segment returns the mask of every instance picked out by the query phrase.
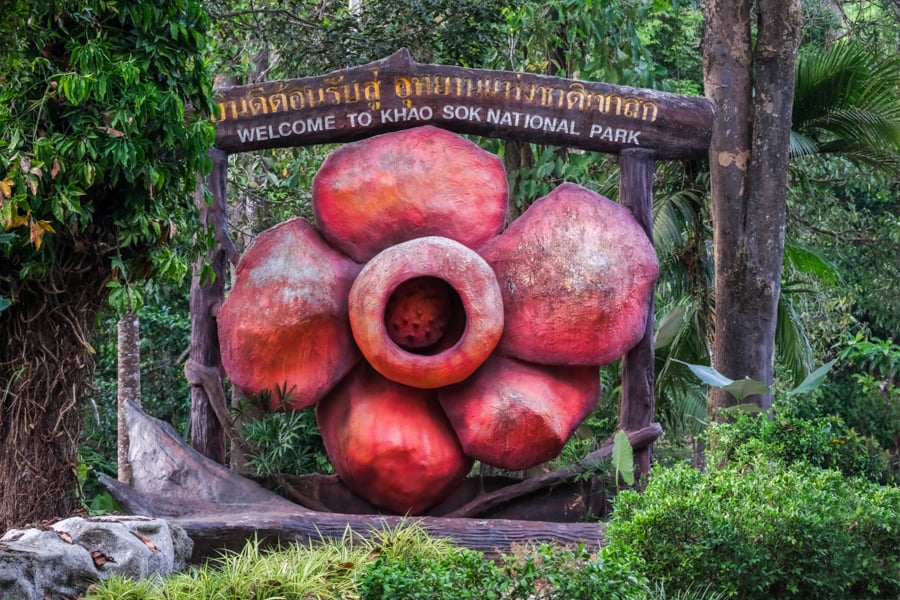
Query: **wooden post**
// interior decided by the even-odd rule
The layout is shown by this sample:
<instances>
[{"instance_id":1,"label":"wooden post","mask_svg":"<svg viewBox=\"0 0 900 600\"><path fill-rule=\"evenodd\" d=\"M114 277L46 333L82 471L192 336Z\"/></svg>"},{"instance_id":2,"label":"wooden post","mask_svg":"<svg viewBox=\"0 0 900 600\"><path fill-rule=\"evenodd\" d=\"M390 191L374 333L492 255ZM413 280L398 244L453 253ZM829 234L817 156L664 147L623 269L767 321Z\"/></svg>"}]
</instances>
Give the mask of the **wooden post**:
<instances>
[{"instance_id":1,"label":"wooden post","mask_svg":"<svg viewBox=\"0 0 900 600\"><path fill-rule=\"evenodd\" d=\"M131 401L139 407L141 403L140 337L139 322L139 316L130 309L118 320L117 353L118 357L117 374L117 414L118 418L117 441L117 468L118 480L128 485L132 484L132 467L128 457L130 443L126 420L125 403Z\"/></svg>"},{"instance_id":2,"label":"wooden post","mask_svg":"<svg viewBox=\"0 0 900 600\"><path fill-rule=\"evenodd\" d=\"M654 378L654 361L655 357L653 345L654 319L654 303L652 295L647 314L647 321L644 338L624 356L622 366L622 397L620 409L619 427L627 432L634 431L648 427L652 421L655 413ZM626 149L619 154L620 172L619 199L621 204L629 208L652 242L654 155L652 151L640 149ZM636 450L634 456L639 476L649 473L652 445Z\"/></svg>"},{"instance_id":3,"label":"wooden post","mask_svg":"<svg viewBox=\"0 0 900 600\"><path fill-rule=\"evenodd\" d=\"M214 281L201 281L202 258L195 266L191 286L190 308L191 318L191 336L190 363L203 367L218 374L218 383L220 387L224 372L222 365L215 314L224 299L226 276L228 272L230 242L222 238L227 238L226 179L227 155L219 149L212 149L213 167L208 184L213 196L213 205L207 205L199 181L195 199L202 225L215 228L217 244L206 256L214 274ZM200 380L189 376L191 387L191 422L192 446L201 454L221 464L225 463L226 451L224 430L211 400L214 396Z\"/></svg>"}]
</instances>

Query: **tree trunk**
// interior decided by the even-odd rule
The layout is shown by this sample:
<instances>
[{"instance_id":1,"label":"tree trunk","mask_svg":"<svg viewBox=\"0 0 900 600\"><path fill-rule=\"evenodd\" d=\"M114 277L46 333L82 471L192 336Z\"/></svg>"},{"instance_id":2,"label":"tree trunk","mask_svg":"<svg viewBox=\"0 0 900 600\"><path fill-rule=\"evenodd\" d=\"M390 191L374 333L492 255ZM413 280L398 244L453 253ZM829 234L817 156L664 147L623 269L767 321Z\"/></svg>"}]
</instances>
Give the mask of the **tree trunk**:
<instances>
[{"instance_id":1,"label":"tree trunk","mask_svg":"<svg viewBox=\"0 0 900 600\"><path fill-rule=\"evenodd\" d=\"M117 374L117 410L118 422L117 450L118 480L130 486L132 479L132 468L128 459L129 443L128 429L126 421L125 402L133 402L137 407L141 405L140 341L139 318L137 314L129 311L118 320L117 355L118 359Z\"/></svg>"},{"instance_id":2,"label":"tree trunk","mask_svg":"<svg viewBox=\"0 0 900 600\"><path fill-rule=\"evenodd\" d=\"M81 408L88 394L93 369L91 340L98 310L105 302L104 284L109 274L108 264L100 252L80 252L67 248L60 250L60 256L67 256L63 264L48 273L42 282L22 281L4 265L0 265L0 283L3 295L14 299L14 304L0 314L0 531L45 519L66 516L78 506L77 481L77 451L82 422ZM62 235L57 243L66 243Z\"/></svg>"},{"instance_id":3,"label":"tree trunk","mask_svg":"<svg viewBox=\"0 0 900 600\"><path fill-rule=\"evenodd\" d=\"M789 141L794 83L794 67L801 34L800 0L758 0L757 36L751 35L751 0L707 0L704 5L706 28L704 44L705 88L716 109L709 151L715 269L716 312L713 366L731 379L750 377L771 385L774 371L774 343L784 241ZM723 391L712 392L710 409L735 404L735 399ZM771 405L771 394L747 398L767 410Z\"/></svg>"},{"instance_id":4,"label":"tree trunk","mask_svg":"<svg viewBox=\"0 0 900 600\"><path fill-rule=\"evenodd\" d=\"M216 244L206 257L213 274L212 282L202 279L202 260L196 265L191 287L190 311L192 324L190 362L207 370L212 369L219 375L212 382L208 377L205 383L198 379L190 379L192 393L191 426L193 447L205 456L221 464L225 463L226 453L224 425L217 415L227 414L227 405L213 406L212 401L225 397L223 388L224 370L221 359L215 315L224 299L225 285L229 262L236 262L237 256L227 232L227 215L225 191L226 181L227 156L219 150L212 150L213 170L209 178L209 185L213 198L212 205L208 205L199 189L195 203L200 213L202 223L214 231Z\"/></svg>"}]
</instances>

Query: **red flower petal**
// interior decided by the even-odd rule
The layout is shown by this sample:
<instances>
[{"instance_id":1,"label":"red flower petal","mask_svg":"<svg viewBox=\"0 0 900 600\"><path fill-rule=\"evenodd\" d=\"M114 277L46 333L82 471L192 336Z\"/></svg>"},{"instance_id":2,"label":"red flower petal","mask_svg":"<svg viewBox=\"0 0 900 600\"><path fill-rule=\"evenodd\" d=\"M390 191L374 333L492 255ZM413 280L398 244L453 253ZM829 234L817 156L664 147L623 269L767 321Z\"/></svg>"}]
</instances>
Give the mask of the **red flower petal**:
<instances>
[{"instance_id":1,"label":"red flower petal","mask_svg":"<svg viewBox=\"0 0 900 600\"><path fill-rule=\"evenodd\" d=\"M651 242L628 209L575 184L563 184L535 203L500 236L489 242L480 252L496 272L503 295L505 318L504 334L498 346L500 351L524 360L541 364L604 365L621 357L643 337L648 307L658 270L658 262Z\"/></svg>"},{"instance_id":2,"label":"red flower petal","mask_svg":"<svg viewBox=\"0 0 900 600\"><path fill-rule=\"evenodd\" d=\"M439 390L438 395L442 406L459 438L466 454L485 463L510 470L526 469L557 457L569 437L597 404L600 392L598 367L554 367L530 364L495 355L478 371L464 383Z\"/></svg>"},{"instance_id":3,"label":"red flower petal","mask_svg":"<svg viewBox=\"0 0 900 600\"><path fill-rule=\"evenodd\" d=\"M326 244L311 225L303 219L294 219L274 227L261 234L239 262L235 285L217 315L223 364L234 385L244 394L251 395L268 389L273 392L273 409L279 408L276 388L287 386L293 401L289 408L297 410L310 406L331 389L360 359L349 328L347 301L350 288L361 267Z\"/></svg>"},{"instance_id":4,"label":"red flower petal","mask_svg":"<svg viewBox=\"0 0 900 600\"><path fill-rule=\"evenodd\" d=\"M314 178L312 193L312 203L317 225L331 244L358 262L368 261L379 252L395 244L418 237L434 235L450 238L475 249L503 230L508 208L508 191L506 175L500 159L460 136L431 126L427 126L373 137L340 147L329 155Z\"/></svg>"},{"instance_id":5,"label":"red flower petal","mask_svg":"<svg viewBox=\"0 0 900 600\"><path fill-rule=\"evenodd\" d=\"M365 364L361 364L317 405L317 417L327 453L337 474L351 490L374 505L402 514L418 514L440 500L466 476L473 461L464 454L455 435L437 401L435 392L404 386L385 379Z\"/></svg>"}]
</instances>

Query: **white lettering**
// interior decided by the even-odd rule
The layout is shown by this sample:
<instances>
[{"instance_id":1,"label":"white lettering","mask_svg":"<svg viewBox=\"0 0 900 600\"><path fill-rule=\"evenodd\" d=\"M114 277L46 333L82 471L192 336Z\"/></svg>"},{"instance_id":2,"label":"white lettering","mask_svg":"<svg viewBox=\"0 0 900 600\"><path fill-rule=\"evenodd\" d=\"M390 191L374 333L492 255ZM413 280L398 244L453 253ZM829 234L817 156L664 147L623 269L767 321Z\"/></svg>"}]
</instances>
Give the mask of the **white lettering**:
<instances>
[{"instance_id":1,"label":"white lettering","mask_svg":"<svg viewBox=\"0 0 900 600\"><path fill-rule=\"evenodd\" d=\"M366 112L362 113L353 113L346 115L350 121L350 126L355 128L358 125L364 127L366 127L370 125L372 121L372 117L371 113Z\"/></svg>"},{"instance_id":2,"label":"white lettering","mask_svg":"<svg viewBox=\"0 0 900 600\"><path fill-rule=\"evenodd\" d=\"M253 142L255 140L255 136L253 130L248 129L239 127L237 131L240 142L243 143Z\"/></svg>"}]
</instances>

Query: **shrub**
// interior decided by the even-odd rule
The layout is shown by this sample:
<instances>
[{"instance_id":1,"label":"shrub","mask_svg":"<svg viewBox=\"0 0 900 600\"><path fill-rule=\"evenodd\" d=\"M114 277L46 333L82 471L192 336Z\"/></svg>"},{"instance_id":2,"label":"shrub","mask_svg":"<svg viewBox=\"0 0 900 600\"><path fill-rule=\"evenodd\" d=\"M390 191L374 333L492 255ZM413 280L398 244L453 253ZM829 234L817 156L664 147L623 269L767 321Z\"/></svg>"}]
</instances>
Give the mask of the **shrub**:
<instances>
[{"instance_id":1,"label":"shrub","mask_svg":"<svg viewBox=\"0 0 900 600\"><path fill-rule=\"evenodd\" d=\"M383 598L394 598L406 600L479 599L554 599L565 600L622 599L646 597L648 582L639 572L640 562L634 554L621 548L604 549L594 556L583 548L564 548L552 545L540 545L503 558L496 563L486 560L481 553L456 547L441 556L424 557L412 556L380 556L362 577L360 600L379 600Z\"/></svg>"},{"instance_id":2,"label":"shrub","mask_svg":"<svg viewBox=\"0 0 900 600\"><path fill-rule=\"evenodd\" d=\"M258 477L270 477L280 474L301 475L311 473L329 473L334 472L326 454L314 410L285 412L265 412L257 419L243 422L240 433L247 445L247 465Z\"/></svg>"},{"instance_id":3,"label":"shrub","mask_svg":"<svg viewBox=\"0 0 900 600\"><path fill-rule=\"evenodd\" d=\"M628 490L619 494L606 536L612 547L630 547L645 561L645 574L673 592L715 581L727 595L742 598L894 598L900 594L900 489L876 485L861 479L846 479L837 471L820 469L801 463L788 467L778 461L760 457L744 464L742 470L726 469L703 473L682 465L654 472L643 495Z\"/></svg>"},{"instance_id":4,"label":"shrub","mask_svg":"<svg viewBox=\"0 0 900 600\"><path fill-rule=\"evenodd\" d=\"M864 477L876 483L888 483L891 477L890 457L874 438L859 435L855 430L847 426L842 417L831 415L802 418L790 411L776 410L775 419L770 419L762 415L740 414L734 422L712 424L709 431L710 447L707 455L708 463L714 465L729 462L739 469L741 463L755 460L755 456L765 456L781 460L788 464L804 462L817 467L837 470L849 477Z\"/></svg>"}]
</instances>

